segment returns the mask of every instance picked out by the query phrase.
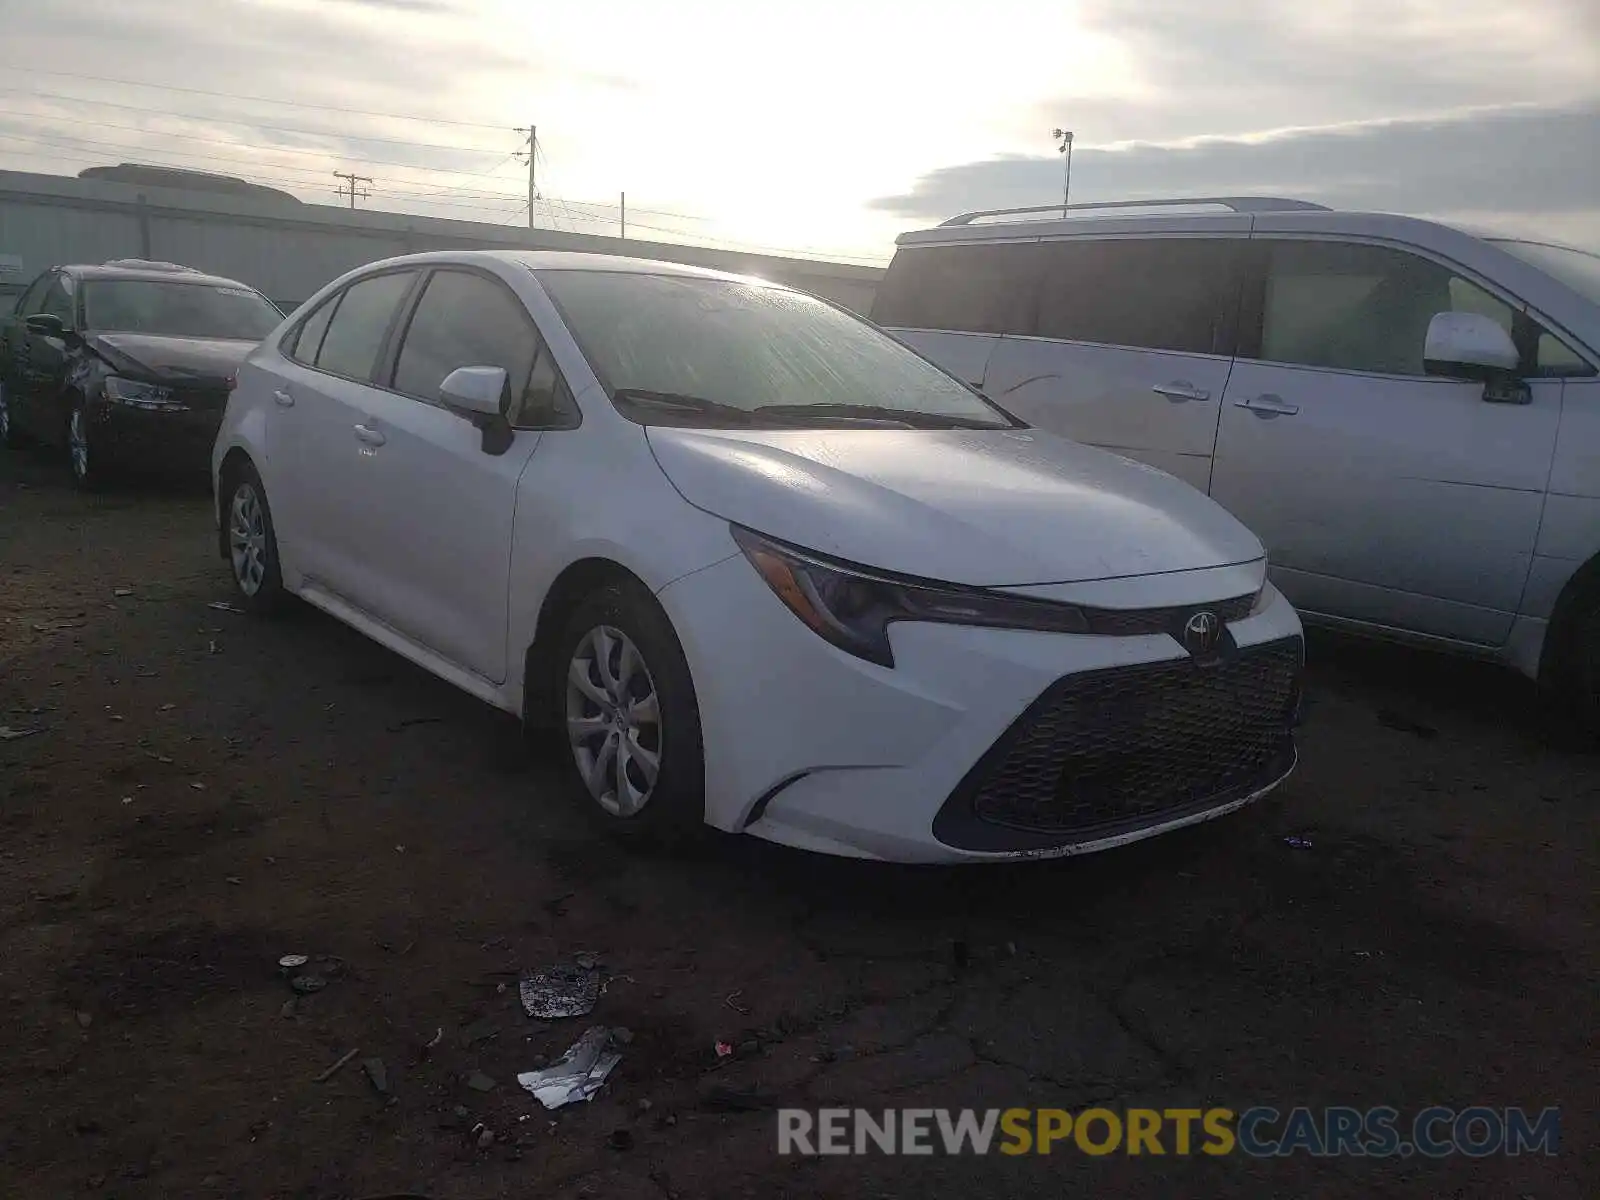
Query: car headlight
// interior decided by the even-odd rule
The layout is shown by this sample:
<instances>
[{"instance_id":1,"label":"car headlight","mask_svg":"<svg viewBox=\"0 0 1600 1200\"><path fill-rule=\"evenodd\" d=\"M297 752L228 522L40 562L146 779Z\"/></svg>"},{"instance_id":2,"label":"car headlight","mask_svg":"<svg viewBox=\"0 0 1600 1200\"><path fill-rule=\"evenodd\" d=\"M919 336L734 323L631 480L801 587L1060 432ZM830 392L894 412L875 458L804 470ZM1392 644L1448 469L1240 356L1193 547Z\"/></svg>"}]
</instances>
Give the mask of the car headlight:
<instances>
[{"instance_id":1,"label":"car headlight","mask_svg":"<svg viewBox=\"0 0 1600 1200\"><path fill-rule=\"evenodd\" d=\"M112 375L106 378L104 384L105 397L111 402L131 407L155 410L177 410L185 407L182 403L175 401L171 389L143 382L131 380Z\"/></svg>"},{"instance_id":2,"label":"car headlight","mask_svg":"<svg viewBox=\"0 0 1600 1200\"><path fill-rule=\"evenodd\" d=\"M910 621L1084 634L1090 630L1085 614L1072 606L996 593L985 590L899 578L847 565L775 541L738 526L732 526L733 536L750 563L784 604L811 629L842 650L887 667L894 667L887 626L894 621Z\"/></svg>"}]
</instances>

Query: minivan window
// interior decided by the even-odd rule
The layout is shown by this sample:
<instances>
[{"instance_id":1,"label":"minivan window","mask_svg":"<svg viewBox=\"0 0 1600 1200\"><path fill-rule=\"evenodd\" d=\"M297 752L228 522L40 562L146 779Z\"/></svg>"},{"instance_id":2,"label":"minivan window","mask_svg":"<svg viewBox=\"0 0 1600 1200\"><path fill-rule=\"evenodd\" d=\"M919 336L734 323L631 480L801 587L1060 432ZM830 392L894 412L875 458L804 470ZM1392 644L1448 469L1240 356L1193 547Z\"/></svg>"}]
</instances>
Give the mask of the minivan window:
<instances>
[{"instance_id":1,"label":"minivan window","mask_svg":"<svg viewBox=\"0 0 1600 1200\"><path fill-rule=\"evenodd\" d=\"M1515 314L1509 306L1440 264L1397 249L1358 243L1286 240L1270 243L1262 315L1260 358L1267 361L1393 375L1425 375L1423 354L1429 325L1435 314L1451 311L1474 312L1490 316L1515 336Z\"/></svg>"},{"instance_id":2,"label":"minivan window","mask_svg":"<svg viewBox=\"0 0 1600 1200\"><path fill-rule=\"evenodd\" d=\"M415 272L391 272L360 280L345 290L324 337L315 364L319 370L361 380L371 379L384 338L398 306L413 282Z\"/></svg>"},{"instance_id":3,"label":"minivan window","mask_svg":"<svg viewBox=\"0 0 1600 1200\"><path fill-rule=\"evenodd\" d=\"M925 427L1011 428L1015 422L964 385L871 324L815 298L785 288L744 280L604 271L547 270L537 275L619 412L638 423L710 426L845 427L878 424Z\"/></svg>"},{"instance_id":4,"label":"minivan window","mask_svg":"<svg viewBox=\"0 0 1600 1200\"><path fill-rule=\"evenodd\" d=\"M877 290L872 310L873 321L884 327L981 333L1018 332L1027 321L1039 270L1039 245L1031 242L941 246L898 250Z\"/></svg>"},{"instance_id":5,"label":"minivan window","mask_svg":"<svg viewBox=\"0 0 1600 1200\"><path fill-rule=\"evenodd\" d=\"M1076 239L1044 244L1044 273L1034 334L1047 338L1186 353L1231 354L1238 307L1241 239L1143 238L1139 239Z\"/></svg>"}]
</instances>

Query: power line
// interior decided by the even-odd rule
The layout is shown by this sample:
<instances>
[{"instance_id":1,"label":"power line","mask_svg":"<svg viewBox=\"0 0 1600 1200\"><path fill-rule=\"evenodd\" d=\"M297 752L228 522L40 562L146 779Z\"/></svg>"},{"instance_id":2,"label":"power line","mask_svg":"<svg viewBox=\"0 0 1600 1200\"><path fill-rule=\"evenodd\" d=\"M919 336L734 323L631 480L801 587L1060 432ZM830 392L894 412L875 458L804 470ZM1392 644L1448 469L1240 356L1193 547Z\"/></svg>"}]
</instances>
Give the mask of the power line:
<instances>
[{"instance_id":1,"label":"power line","mask_svg":"<svg viewBox=\"0 0 1600 1200\"><path fill-rule=\"evenodd\" d=\"M242 119L203 114L187 113L169 109L155 109L80 96L68 96L55 93L0 86L0 92L23 95L36 99L45 99L108 107L154 115L173 117L205 123L237 125L256 130L268 130L344 140L375 142L464 153L489 154L499 153L497 149L437 143L424 143L406 139L360 134L341 133L324 129L283 126ZM37 118L44 114L30 114Z\"/></svg>"},{"instance_id":2,"label":"power line","mask_svg":"<svg viewBox=\"0 0 1600 1200\"><path fill-rule=\"evenodd\" d=\"M0 62L0 69L101 83L108 83L219 98L357 115L478 129L501 130L503 126L496 124L463 121L452 119L367 110L258 96L213 91L173 85L51 70Z\"/></svg>"}]
</instances>

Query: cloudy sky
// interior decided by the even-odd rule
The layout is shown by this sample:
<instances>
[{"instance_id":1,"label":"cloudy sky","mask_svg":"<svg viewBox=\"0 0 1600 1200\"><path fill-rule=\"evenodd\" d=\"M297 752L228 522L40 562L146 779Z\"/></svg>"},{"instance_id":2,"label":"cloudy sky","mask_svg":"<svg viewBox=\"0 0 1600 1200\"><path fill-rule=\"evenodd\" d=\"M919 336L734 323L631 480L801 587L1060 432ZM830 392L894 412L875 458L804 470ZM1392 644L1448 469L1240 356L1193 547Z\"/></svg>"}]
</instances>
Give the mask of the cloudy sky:
<instances>
[{"instance_id":1,"label":"cloudy sky","mask_svg":"<svg viewBox=\"0 0 1600 1200\"><path fill-rule=\"evenodd\" d=\"M512 158L518 125L539 125L540 225L614 232L618 192L628 192L630 234L883 261L896 234L974 207L1048 203L1060 196L1062 163L1050 134L1055 125L1074 129L1073 200L1265 190L1332 203L1474 220L1600 246L1600 0L1325 0L1312 6L1265 0L674 0L610 0L602 5L513 0L0 0L0 168L70 174L85 166L131 160L218 171L278 185L311 202L335 203L333 170L354 170L375 180L364 206L486 221L525 222L526 167Z\"/></svg>"}]
</instances>

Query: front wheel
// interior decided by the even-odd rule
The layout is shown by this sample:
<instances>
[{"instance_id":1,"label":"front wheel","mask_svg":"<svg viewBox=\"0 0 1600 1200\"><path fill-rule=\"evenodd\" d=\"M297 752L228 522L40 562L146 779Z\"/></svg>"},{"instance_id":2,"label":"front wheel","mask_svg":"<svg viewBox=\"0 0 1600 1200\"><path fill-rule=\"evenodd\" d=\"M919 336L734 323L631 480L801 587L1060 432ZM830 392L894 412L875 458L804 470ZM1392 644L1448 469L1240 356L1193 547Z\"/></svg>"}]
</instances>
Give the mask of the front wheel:
<instances>
[{"instance_id":1,"label":"front wheel","mask_svg":"<svg viewBox=\"0 0 1600 1200\"><path fill-rule=\"evenodd\" d=\"M560 673L552 688L569 751L565 759L577 791L593 818L615 834L632 839L678 842L704 830L704 770L698 707L687 662L668 619L641 584L621 583L605 586L581 601L567 618L552 666Z\"/></svg>"},{"instance_id":2,"label":"front wheel","mask_svg":"<svg viewBox=\"0 0 1600 1200\"><path fill-rule=\"evenodd\" d=\"M69 464L75 486L84 491L97 491L106 483L108 473L98 444L92 435L84 400L76 397L72 402L68 423L68 438Z\"/></svg>"},{"instance_id":3,"label":"front wheel","mask_svg":"<svg viewBox=\"0 0 1600 1200\"><path fill-rule=\"evenodd\" d=\"M246 464L228 474L229 485L225 503L228 555L234 580L244 606L252 612L265 614L279 609L284 595L274 528L265 490L253 465Z\"/></svg>"}]
</instances>

